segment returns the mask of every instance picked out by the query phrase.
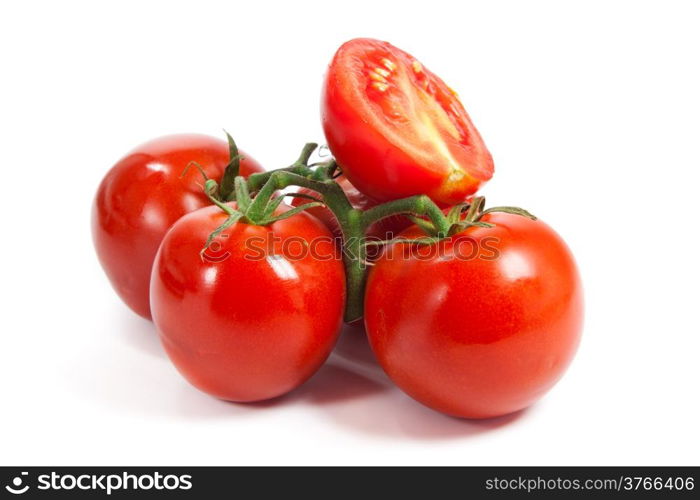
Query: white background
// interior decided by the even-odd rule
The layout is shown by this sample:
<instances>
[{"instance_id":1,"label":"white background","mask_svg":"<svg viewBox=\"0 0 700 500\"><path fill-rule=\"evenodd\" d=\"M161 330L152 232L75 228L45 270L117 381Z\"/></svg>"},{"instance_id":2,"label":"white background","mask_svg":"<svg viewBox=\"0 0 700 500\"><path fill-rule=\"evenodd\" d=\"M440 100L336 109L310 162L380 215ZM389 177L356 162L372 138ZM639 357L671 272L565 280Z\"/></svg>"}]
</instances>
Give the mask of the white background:
<instances>
[{"instance_id":1,"label":"white background","mask_svg":"<svg viewBox=\"0 0 700 500\"><path fill-rule=\"evenodd\" d=\"M0 91L1 229L0 462L4 464L698 464L700 372L698 194L700 159L700 14L693 2L386 2L354 0L350 2L4 2L0 8ZM347 335L338 354L306 386L275 402L245 406L220 402L194 390L176 372L162 352L152 325L131 313L113 293L94 256L89 229L90 202L101 177L123 153L149 138L173 132L199 132L220 135L225 126L245 149L270 169L287 165L306 140L322 141L318 108L320 86L325 67L339 44L358 35L385 39L410 52L457 89L494 156L498 172L484 190L490 204L523 205L558 229L578 257L586 291L586 326L579 354L564 379L537 405L514 416L483 422L460 421L429 411L393 388L375 367L357 335Z\"/></svg>"}]
</instances>

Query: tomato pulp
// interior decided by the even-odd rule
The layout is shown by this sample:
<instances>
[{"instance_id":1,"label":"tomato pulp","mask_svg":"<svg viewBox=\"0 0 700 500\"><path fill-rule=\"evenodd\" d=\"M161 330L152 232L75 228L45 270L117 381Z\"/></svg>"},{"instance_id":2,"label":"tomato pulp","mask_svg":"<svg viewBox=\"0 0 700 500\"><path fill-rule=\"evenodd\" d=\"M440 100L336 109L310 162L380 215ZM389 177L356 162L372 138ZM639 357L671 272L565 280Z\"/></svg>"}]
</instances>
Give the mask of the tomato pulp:
<instances>
[{"instance_id":1,"label":"tomato pulp","mask_svg":"<svg viewBox=\"0 0 700 500\"><path fill-rule=\"evenodd\" d=\"M328 144L347 178L361 191L376 200L383 201L424 194L443 204L456 204L475 191L493 175L493 160L482 139L455 93L438 77L410 55L386 42L370 39L354 39L340 46L327 71L322 96L322 122Z\"/></svg>"}]
</instances>

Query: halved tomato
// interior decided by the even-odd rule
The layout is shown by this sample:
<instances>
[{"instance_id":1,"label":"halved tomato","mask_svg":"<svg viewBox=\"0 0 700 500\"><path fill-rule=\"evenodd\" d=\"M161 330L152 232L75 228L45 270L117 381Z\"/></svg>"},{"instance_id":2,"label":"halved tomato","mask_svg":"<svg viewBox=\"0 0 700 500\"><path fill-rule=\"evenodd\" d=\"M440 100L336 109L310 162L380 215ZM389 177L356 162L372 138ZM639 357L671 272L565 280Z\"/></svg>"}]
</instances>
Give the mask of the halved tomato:
<instances>
[{"instance_id":1,"label":"halved tomato","mask_svg":"<svg viewBox=\"0 0 700 500\"><path fill-rule=\"evenodd\" d=\"M484 143L454 91L412 56L388 43L372 39L354 39L342 45L335 55L327 72L322 98L322 121L327 142L346 176L360 191L377 200L383 201L427 193L433 200L445 204L459 203L493 175L493 160Z\"/></svg>"}]
</instances>

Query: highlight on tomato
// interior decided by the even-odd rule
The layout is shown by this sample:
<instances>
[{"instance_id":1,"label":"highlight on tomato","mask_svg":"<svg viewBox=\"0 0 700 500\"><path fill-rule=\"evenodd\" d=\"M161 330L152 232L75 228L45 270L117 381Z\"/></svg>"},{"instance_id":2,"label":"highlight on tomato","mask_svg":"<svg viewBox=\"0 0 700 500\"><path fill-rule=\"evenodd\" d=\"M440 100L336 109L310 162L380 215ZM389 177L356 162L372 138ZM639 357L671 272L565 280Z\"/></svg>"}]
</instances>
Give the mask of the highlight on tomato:
<instances>
[{"instance_id":1,"label":"highlight on tomato","mask_svg":"<svg viewBox=\"0 0 700 500\"><path fill-rule=\"evenodd\" d=\"M292 213L289 207L278 208L272 221L250 221L248 217L233 218L216 205L189 213L176 222L164 238L155 261L151 283L151 311L164 348L179 372L193 385L202 391L221 399L239 402L261 401L282 395L301 385L323 364L335 344L342 322L345 293L344 269L335 247L332 234L319 220L305 213Z\"/></svg>"},{"instance_id":2,"label":"highlight on tomato","mask_svg":"<svg viewBox=\"0 0 700 500\"><path fill-rule=\"evenodd\" d=\"M490 179L494 170L492 157L456 94L438 77L412 56L386 42L364 38L358 38L345 43L338 49L327 71L322 96L321 113L324 132L330 149L350 182L363 193L379 201L391 200L425 193L441 204L458 204Z\"/></svg>"},{"instance_id":3,"label":"highlight on tomato","mask_svg":"<svg viewBox=\"0 0 700 500\"><path fill-rule=\"evenodd\" d=\"M203 172L208 178L220 180L231 161L238 161L241 176L264 170L255 160L244 152L235 150L238 158L231 159L231 146L224 141L210 136L194 134L181 134L161 137L138 146L118 161L104 177L95 196L92 212L92 229L93 239L99 260L113 287L122 300L135 312L141 316L150 319L149 284L152 266L158 248L167 230L184 214L212 204L202 190Z\"/></svg>"},{"instance_id":4,"label":"highlight on tomato","mask_svg":"<svg viewBox=\"0 0 700 500\"><path fill-rule=\"evenodd\" d=\"M581 282L573 256L562 239L544 222L509 213L486 213L479 220L479 225L470 225L460 232L441 241L417 244L427 236L423 230L415 225L401 234L385 250L370 271L365 299L365 323L371 346L382 368L401 389L426 406L453 416L471 418L496 417L521 410L542 397L561 377L575 354L582 329L583 305Z\"/></svg>"}]
</instances>

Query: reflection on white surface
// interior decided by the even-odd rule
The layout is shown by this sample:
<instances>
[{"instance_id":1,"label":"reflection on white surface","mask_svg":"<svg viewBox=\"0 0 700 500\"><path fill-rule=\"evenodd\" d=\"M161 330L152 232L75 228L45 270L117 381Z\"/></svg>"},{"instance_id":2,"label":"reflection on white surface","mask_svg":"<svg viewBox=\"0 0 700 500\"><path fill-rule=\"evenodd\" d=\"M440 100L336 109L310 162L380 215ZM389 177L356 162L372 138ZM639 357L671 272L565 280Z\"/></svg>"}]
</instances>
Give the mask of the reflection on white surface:
<instances>
[{"instance_id":1,"label":"reflection on white surface","mask_svg":"<svg viewBox=\"0 0 700 500\"><path fill-rule=\"evenodd\" d=\"M499 263L501 271L508 279L514 281L520 279L528 278L534 276L534 270L529 262L520 254L516 252L508 252L501 255L499 259Z\"/></svg>"},{"instance_id":2,"label":"reflection on white surface","mask_svg":"<svg viewBox=\"0 0 700 500\"><path fill-rule=\"evenodd\" d=\"M286 280L298 280L298 275L296 271L289 261L286 260L283 256L277 255L269 255L265 258L279 279Z\"/></svg>"}]
</instances>

